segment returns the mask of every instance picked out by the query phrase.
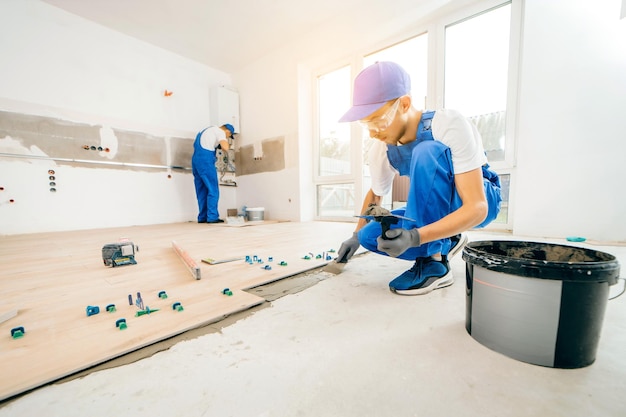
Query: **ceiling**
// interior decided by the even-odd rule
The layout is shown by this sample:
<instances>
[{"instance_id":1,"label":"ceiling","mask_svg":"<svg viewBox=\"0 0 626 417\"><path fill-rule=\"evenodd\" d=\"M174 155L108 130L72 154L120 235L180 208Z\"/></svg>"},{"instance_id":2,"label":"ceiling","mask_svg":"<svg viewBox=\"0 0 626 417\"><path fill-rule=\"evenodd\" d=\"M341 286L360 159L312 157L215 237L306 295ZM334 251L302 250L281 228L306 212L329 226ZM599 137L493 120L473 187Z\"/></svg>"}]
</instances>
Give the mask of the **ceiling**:
<instances>
[{"instance_id":1,"label":"ceiling","mask_svg":"<svg viewBox=\"0 0 626 417\"><path fill-rule=\"evenodd\" d=\"M95 1L74 0L41 0L44 2L112 29L227 73L234 73L263 56L305 34L324 26L325 22L342 18L354 20L354 12L366 8L375 9L390 5L390 0L118 0ZM413 0L414 5L424 0Z\"/></svg>"}]
</instances>

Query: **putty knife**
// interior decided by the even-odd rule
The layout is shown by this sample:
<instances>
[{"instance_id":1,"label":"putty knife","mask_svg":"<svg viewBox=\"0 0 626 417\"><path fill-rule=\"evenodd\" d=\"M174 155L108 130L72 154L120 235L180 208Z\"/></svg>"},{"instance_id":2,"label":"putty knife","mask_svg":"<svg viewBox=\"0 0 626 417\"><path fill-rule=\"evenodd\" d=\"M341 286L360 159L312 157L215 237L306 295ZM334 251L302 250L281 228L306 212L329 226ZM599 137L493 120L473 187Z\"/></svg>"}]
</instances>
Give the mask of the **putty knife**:
<instances>
[{"instance_id":1,"label":"putty knife","mask_svg":"<svg viewBox=\"0 0 626 417\"><path fill-rule=\"evenodd\" d=\"M345 267L347 263L346 255L345 255L340 259L335 259L322 268L322 272L327 272L335 274L338 274L342 272Z\"/></svg>"}]
</instances>

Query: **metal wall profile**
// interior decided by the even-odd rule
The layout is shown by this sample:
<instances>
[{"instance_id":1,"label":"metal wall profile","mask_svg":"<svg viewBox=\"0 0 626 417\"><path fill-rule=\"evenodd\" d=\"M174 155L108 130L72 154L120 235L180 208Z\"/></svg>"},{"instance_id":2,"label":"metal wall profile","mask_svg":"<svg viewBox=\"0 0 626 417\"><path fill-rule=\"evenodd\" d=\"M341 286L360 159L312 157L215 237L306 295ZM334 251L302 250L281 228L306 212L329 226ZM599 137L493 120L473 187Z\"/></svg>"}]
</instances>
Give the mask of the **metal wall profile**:
<instances>
[{"instance_id":1,"label":"metal wall profile","mask_svg":"<svg viewBox=\"0 0 626 417\"><path fill-rule=\"evenodd\" d=\"M20 154L4 153L0 152L0 157L26 159L50 160L57 162L64 162L86 164L106 165L111 166L133 167L140 168L163 169L191 170L191 167L168 165L160 165L136 163L111 161L103 161L69 158L62 158L38 155L30 155Z\"/></svg>"}]
</instances>

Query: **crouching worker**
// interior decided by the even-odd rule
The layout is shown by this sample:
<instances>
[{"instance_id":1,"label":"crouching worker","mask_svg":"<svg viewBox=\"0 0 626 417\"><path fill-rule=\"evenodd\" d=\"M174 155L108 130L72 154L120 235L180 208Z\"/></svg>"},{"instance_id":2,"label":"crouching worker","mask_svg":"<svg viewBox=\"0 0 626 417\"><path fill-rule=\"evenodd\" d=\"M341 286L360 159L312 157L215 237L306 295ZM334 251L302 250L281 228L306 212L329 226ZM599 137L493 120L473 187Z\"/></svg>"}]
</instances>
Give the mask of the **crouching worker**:
<instances>
[{"instance_id":1,"label":"crouching worker","mask_svg":"<svg viewBox=\"0 0 626 417\"><path fill-rule=\"evenodd\" d=\"M463 232L475 227L484 227L496 218L499 212L501 199L499 178L488 166L481 137L475 126L457 111L444 109L433 112L414 108L410 94L410 77L403 68L392 62L378 62L362 70L354 81L353 105L339 121L343 122L360 121L375 141L370 148L369 157L372 185L363 202L361 213L381 204L381 198L389 192L396 174L410 177L406 208L390 212L404 218L391 225L383 240L380 222L360 220L352 237L343 242L337 254L337 260L348 261L361 245L370 251L414 262L412 267L389 283L391 292L404 295L418 295L451 285L454 281L447 259L461 251L468 238Z\"/></svg>"}]
</instances>

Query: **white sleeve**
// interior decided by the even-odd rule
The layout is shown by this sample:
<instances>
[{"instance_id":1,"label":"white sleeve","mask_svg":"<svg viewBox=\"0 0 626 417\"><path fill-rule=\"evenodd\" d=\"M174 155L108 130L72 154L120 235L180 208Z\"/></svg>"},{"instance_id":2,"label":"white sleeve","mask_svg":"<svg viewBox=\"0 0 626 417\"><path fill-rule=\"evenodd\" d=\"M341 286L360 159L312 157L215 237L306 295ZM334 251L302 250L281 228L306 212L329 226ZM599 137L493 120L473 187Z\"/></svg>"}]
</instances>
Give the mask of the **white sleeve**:
<instances>
[{"instance_id":1,"label":"white sleeve","mask_svg":"<svg viewBox=\"0 0 626 417\"><path fill-rule=\"evenodd\" d=\"M201 146L205 149L213 151L216 149L219 144L219 142L226 139L225 133L220 128L215 126L211 126L203 132L200 140Z\"/></svg>"},{"instance_id":2,"label":"white sleeve","mask_svg":"<svg viewBox=\"0 0 626 417\"><path fill-rule=\"evenodd\" d=\"M443 143L450 148L455 174L467 172L478 168L487 163L487 159L484 150L482 139L475 125L457 111L449 109L437 110L433 118L432 125L432 131L434 139Z\"/></svg>"},{"instance_id":3,"label":"white sleeve","mask_svg":"<svg viewBox=\"0 0 626 417\"><path fill-rule=\"evenodd\" d=\"M386 196L391 190L394 178L397 172L390 164L387 155L387 145L383 142L376 139L370 148L368 155L371 178L371 188L374 194L378 196Z\"/></svg>"}]
</instances>

